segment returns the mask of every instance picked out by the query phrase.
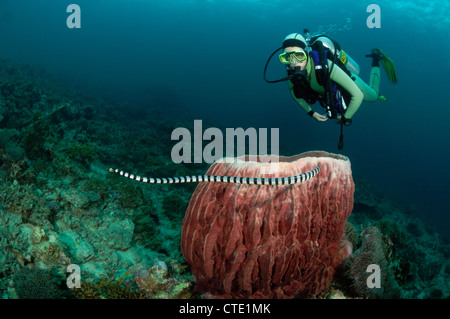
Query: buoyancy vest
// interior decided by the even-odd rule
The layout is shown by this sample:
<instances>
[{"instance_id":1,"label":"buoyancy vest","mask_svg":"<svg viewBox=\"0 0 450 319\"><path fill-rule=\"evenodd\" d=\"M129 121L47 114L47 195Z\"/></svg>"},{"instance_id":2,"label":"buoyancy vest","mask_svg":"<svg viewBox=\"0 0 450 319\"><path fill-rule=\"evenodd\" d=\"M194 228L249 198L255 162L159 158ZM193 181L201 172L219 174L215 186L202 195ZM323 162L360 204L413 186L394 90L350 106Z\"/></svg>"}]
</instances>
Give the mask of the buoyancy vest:
<instances>
[{"instance_id":1,"label":"buoyancy vest","mask_svg":"<svg viewBox=\"0 0 450 319\"><path fill-rule=\"evenodd\" d=\"M321 41L317 41L313 38L310 43L311 52L309 52L309 56L313 61L315 74L318 84L324 87L325 94L322 94L313 90L305 77L295 77L291 78L294 94L297 98L303 98L307 103L312 104L319 102L322 107L326 108L327 116L330 118L336 118L338 114L344 114L351 99L350 94L339 85L330 79L330 75L334 66L336 65L342 69L345 73L351 77L351 73L340 59L323 45ZM335 41L331 39L336 48L340 49L339 44ZM332 61L330 70L328 63L328 60Z\"/></svg>"}]
</instances>

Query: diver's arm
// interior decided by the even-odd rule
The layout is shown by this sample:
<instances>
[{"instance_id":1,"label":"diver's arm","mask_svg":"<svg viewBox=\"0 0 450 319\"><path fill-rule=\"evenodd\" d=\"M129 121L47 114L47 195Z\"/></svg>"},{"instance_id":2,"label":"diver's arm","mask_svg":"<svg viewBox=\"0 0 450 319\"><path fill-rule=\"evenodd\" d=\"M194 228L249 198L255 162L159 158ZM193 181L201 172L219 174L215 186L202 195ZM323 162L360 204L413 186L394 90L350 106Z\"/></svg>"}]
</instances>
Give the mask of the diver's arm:
<instances>
[{"instance_id":1,"label":"diver's arm","mask_svg":"<svg viewBox=\"0 0 450 319\"><path fill-rule=\"evenodd\" d=\"M301 98L297 98L294 93L293 89L293 85L291 81L288 81L289 89L290 92L295 101L303 108L305 112L316 120L319 121L326 121L328 118L325 116L313 111L309 104L303 99Z\"/></svg>"},{"instance_id":2,"label":"diver's arm","mask_svg":"<svg viewBox=\"0 0 450 319\"><path fill-rule=\"evenodd\" d=\"M297 98L294 93L293 88L294 87L292 82L290 81L288 81L289 89L290 92L295 101L303 108L306 113L308 113L313 110L312 109L308 103L303 99L301 98Z\"/></svg>"},{"instance_id":3,"label":"diver's arm","mask_svg":"<svg viewBox=\"0 0 450 319\"><path fill-rule=\"evenodd\" d=\"M344 115L346 119L351 119L361 105L364 96L362 92L355 83L342 69L335 65L333 69L330 77L332 81L336 82L338 84L351 95L351 99L349 104L347 110ZM330 69L331 67L331 63L332 62L328 61Z\"/></svg>"}]
</instances>

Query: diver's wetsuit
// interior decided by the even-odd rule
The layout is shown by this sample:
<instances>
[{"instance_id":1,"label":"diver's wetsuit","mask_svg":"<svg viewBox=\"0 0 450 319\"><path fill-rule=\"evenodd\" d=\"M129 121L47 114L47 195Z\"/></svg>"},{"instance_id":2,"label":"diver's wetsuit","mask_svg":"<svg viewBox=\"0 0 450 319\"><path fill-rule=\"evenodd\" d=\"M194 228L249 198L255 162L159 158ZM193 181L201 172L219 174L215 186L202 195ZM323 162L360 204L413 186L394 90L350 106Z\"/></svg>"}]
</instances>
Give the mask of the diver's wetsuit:
<instances>
[{"instance_id":1,"label":"diver's wetsuit","mask_svg":"<svg viewBox=\"0 0 450 319\"><path fill-rule=\"evenodd\" d=\"M351 100L345 113L345 118L351 119L363 101L376 101L379 95L380 77L380 67L376 66L372 67L370 78L370 86L363 81L360 77L352 73L352 77L356 80L352 80L339 66L335 64L331 73L330 79L338 84L351 95ZM307 80L313 90L319 93L325 93L325 90L323 86L319 85L314 70L315 65L313 60L310 55L306 66L307 74ZM304 99L295 97L293 89L293 82L288 81L290 92L296 101L307 113L312 110L309 104ZM328 60L329 69L331 69L332 62Z\"/></svg>"}]
</instances>

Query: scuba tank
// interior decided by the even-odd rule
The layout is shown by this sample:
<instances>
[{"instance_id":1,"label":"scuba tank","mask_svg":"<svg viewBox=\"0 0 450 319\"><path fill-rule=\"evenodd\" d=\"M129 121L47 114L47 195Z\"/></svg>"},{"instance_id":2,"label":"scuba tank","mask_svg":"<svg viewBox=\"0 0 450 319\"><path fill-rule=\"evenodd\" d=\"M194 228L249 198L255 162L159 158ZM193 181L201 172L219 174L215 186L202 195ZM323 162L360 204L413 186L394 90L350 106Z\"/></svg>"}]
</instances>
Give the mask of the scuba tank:
<instances>
[{"instance_id":1,"label":"scuba tank","mask_svg":"<svg viewBox=\"0 0 450 319\"><path fill-rule=\"evenodd\" d=\"M313 59L315 64L316 74L319 84L323 85L326 89L325 100L321 101L321 105L326 108L326 113L329 118L337 118L337 113L341 113L340 130L340 136L338 145L338 149L342 151L344 142L343 137L343 125L347 126L351 124L351 120L345 121L345 112L347 108L347 104L346 97L349 98L348 93L344 92L335 82L333 85L330 79L330 75L335 64L340 65L341 69L354 79L351 75L351 73L358 75L360 71L359 65L348 55L340 47L339 43L327 36L319 34L311 37L308 29L304 29L304 33L307 40L307 44L310 49L310 55ZM328 70L327 58L332 61L331 69Z\"/></svg>"},{"instance_id":2,"label":"scuba tank","mask_svg":"<svg viewBox=\"0 0 450 319\"><path fill-rule=\"evenodd\" d=\"M308 29L305 29L304 32L308 45L311 45L316 42L320 42L329 50L332 55L337 54L337 58L342 62L347 69L349 71L358 76L360 72L360 67L348 54L341 49L339 44L335 41L328 37L324 35L316 35L311 37Z\"/></svg>"}]
</instances>

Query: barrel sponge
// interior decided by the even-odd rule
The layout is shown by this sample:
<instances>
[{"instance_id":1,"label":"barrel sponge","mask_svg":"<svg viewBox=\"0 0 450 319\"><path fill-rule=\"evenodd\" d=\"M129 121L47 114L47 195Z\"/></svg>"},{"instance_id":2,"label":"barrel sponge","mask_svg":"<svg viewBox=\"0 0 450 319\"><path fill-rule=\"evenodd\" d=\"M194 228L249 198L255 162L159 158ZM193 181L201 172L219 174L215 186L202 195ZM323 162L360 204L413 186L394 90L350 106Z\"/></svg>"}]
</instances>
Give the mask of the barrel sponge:
<instances>
[{"instance_id":1,"label":"barrel sponge","mask_svg":"<svg viewBox=\"0 0 450 319\"><path fill-rule=\"evenodd\" d=\"M279 157L279 164L247 160L230 163L226 161L213 163L206 174L210 175L248 177L280 177L296 175L315 169L320 162L321 167L319 173L311 179L302 183L287 185L254 185L222 183L199 183L192 196L182 224L181 249L186 260L192 267L192 271L196 279L196 289L208 296L218 298L292 298L299 295L314 296L327 289L337 268L351 252L351 245L345 238L345 223L353 208L354 183L352 178L350 162L347 157L320 151L313 151L290 157Z\"/></svg>"}]
</instances>

